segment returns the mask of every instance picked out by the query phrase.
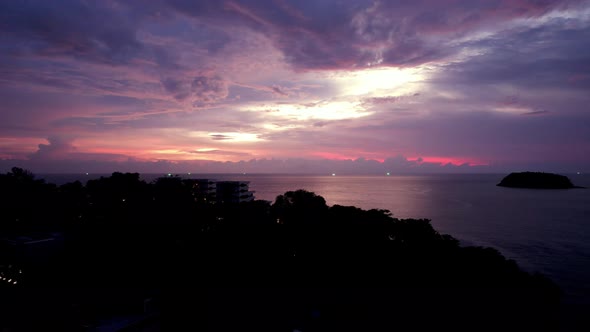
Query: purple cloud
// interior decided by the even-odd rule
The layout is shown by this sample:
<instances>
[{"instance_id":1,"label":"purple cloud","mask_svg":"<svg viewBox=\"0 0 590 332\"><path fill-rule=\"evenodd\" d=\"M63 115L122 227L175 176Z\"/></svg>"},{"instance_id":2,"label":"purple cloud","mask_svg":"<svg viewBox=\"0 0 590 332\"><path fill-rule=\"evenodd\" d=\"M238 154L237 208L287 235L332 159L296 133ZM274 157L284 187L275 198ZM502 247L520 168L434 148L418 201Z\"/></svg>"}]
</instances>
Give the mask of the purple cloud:
<instances>
[{"instance_id":1,"label":"purple cloud","mask_svg":"<svg viewBox=\"0 0 590 332\"><path fill-rule=\"evenodd\" d=\"M240 167L307 171L337 169L347 172L382 172L386 166L406 170L463 170L467 164L486 163L490 165L561 165L565 168L590 167L587 105L590 80L590 25L585 16L589 9L587 1L486 0L346 1L300 1L288 0L198 1L180 0L91 2L70 0L60 1L2 2L0 11L0 159L54 170L71 165L106 168L136 166L138 170L196 166L238 171Z\"/></svg>"}]
</instances>

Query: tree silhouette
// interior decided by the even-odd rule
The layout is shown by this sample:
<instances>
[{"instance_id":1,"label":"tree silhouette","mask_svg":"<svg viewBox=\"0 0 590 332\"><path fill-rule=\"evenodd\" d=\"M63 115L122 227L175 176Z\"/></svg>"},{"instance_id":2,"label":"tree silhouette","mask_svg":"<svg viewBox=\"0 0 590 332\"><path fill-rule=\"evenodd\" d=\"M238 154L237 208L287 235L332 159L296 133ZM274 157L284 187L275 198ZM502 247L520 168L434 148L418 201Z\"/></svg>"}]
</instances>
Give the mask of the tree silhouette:
<instances>
[{"instance_id":1,"label":"tree silhouette","mask_svg":"<svg viewBox=\"0 0 590 332\"><path fill-rule=\"evenodd\" d=\"M161 289L162 324L170 327L193 322L194 313L209 324L209 330L259 329L277 330L376 330L436 328L446 320L455 324L446 326L465 331L477 323L481 330L496 330L511 322L515 328L551 329L555 327L559 290L547 279L538 275L531 276L492 248L462 247L452 236L439 234L426 219L397 219L387 210L365 210L349 206L327 206L325 198L305 190L290 191L278 196L272 205L264 201L218 205L205 203L195 198L191 182L174 177L162 178L150 183L141 180L138 173L116 173L84 184L76 182L57 187L38 180L29 171L15 169L0 178L4 231L10 224L15 235L38 229L48 214L64 222L51 223L52 231L64 232L66 251L56 268L32 274L20 288L24 292L32 286L62 287L62 297L54 309L59 325L41 319L46 325L65 330L80 318L95 325L100 316L133 312L132 305L116 305ZM13 317L45 317L39 308L29 312L22 306ZM107 296L76 293L97 287L113 291ZM0 259L19 260L15 257L0 255ZM71 312L73 304L80 308L78 314ZM24 297L34 302L37 296Z\"/></svg>"},{"instance_id":2,"label":"tree silhouette","mask_svg":"<svg viewBox=\"0 0 590 332\"><path fill-rule=\"evenodd\" d=\"M16 230L21 231L51 227L51 223L56 219L53 217L56 211L55 206L55 194L56 186L51 184L46 184L44 180L35 179L34 174L29 171L15 167L5 175L0 175L0 209L3 215L2 222L0 227L5 230Z\"/></svg>"}]
</instances>

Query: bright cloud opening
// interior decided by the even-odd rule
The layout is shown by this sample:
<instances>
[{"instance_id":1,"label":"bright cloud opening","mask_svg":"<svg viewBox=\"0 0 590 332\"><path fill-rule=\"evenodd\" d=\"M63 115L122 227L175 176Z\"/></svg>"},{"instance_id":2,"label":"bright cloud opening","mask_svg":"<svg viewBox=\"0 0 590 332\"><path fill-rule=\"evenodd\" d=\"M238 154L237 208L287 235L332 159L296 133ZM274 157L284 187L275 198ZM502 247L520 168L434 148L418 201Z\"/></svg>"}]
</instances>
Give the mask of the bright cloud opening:
<instances>
[{"instance_id":1,"label":"bright cloud opening","mask_svg":"<svg viewBox=\"0 0 590 332\"><path fill-rule=\"evenodd\" d=\"M366 116L372 113L366 111L360 102L342 101L320 101L311 103L297 104L265 105L251 107L247 107L246 110L259 112L264 111L270 111L267 115L285 119L302 120L310 120L314 119L323 120L337 120L358 118Z\"/></svg>"},{"instance_id":2,"label":"bright cloud opening","mask_svg":"<svg viewBox=\"0 0 590 332\"><path fill-rule=\"evenodd\" d=\"M386 95L390 93L394 90L397 92L405 92L412 89L407 85L413 82L419 82L423 80L423 76L418 68L376 68L374 69L367 69L359 71L339 73L333 77L336 83L340 87L342 95L358 96L370 94L373 95Z\"/></svg>"}]
</instances>

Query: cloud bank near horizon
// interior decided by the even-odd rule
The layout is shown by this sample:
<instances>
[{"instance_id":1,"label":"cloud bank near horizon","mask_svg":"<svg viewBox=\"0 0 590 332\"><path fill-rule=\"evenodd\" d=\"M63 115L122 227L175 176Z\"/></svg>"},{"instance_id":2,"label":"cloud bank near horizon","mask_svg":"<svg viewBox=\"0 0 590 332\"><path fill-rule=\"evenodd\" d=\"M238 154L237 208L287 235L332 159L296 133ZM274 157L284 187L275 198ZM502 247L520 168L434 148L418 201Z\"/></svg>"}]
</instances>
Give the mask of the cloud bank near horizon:
<instances>
[{"instance_id":1,"label":"cloud bank near horizon","mask_svg":"<svg viewBox=\"0 0 590 332\"><path fill-rule=\"evenodd\" d=\"M394 166L405 172L495 171L530 168L563 171L590 171L590 116L588 112L590 80L590 29L590 1L481 1L301 1L279 0L210 1L159 0L150 2L109 0L93 2L71 0L55 2L0 3L0 166L25 165L38 172L72 171L85 168L105 172L133 168L155 172L178 169L183 172L195 167L228 172L274 172L278 168L290 173L305 169L314 172L381 173ZM402 166L388 161L400 159L412 165Z\"/></svg>"},{"instance_id":2,"label":"cloud bank near horizon","mask_svg":"<svg viewBox=\"0 0 590 332\"><path fill-rule=\"evenodd\" d=\"M0 160L0 171L9 172L12 167L20 167L31 171L35 174L110 174L114 172L125 172L147 174L153 174L157 173L178 175L189 174L275 174L348 175L388 175L425 174L442 173L446 174L459 173L501 173L530 170L550 172L560 171L572 174L581 171L577 169L564 169L560 164L547 164L477 165L466 163L458 164L442 159L427 159L421 158L411 159L400 155L395 157L388 158L382 161L360 158L354 160L350 159L305 159L299 158L283 159L254 159L235 162L229 161L198 160L188 161L142 161L130 159L120 161L74 160L58 160L37 162L30 160Z\"/></svg>"}]
</instances>

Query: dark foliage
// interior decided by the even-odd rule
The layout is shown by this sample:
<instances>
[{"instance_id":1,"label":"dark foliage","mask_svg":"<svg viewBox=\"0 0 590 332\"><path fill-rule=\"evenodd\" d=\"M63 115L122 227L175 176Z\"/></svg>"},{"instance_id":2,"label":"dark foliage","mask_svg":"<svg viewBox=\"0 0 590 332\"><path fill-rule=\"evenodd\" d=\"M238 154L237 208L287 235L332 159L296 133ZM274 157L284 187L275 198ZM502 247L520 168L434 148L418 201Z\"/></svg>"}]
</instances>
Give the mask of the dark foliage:
<instances>
[{"instance_id":1,"label":"dark foliage","mask_svg":"<svg viewBox=\"0 0 590 332\"><path fill-rule=\"evenodd\" d=\"M2 324L16 331L36 329L70 331L84 330L83 326L97 326L104 317L142 314L144 298L151 298L158 314L143 322L158 330L228 330L308 331L399 330L443 328L458 330L555 330L559 290L546 278L524 272L493 248L461 247L456 239L436 232L428 220L396 219L386 210L365 210L348 206L327 206L323 197L304 190L290 191L278 196L272 205L263 201L217 205L204 202L196 197L189 182L176 177L163 178L149 184L142 181L137 173L115 173L110 177L89 181L85 186L77 182L58 187L35 179L32 173L19 169L0 176L2 203L1 225L3 244L0 266L6 274L14 274L19 284L1 285L0 311L8 317ZM29 242L19 244L8 239L51 231L53 242ZM54 243L61 241L59 248L35 249L38 243ZM33 258L42 250L49 258L40 263Z\"/></svg>"}]
</instances>

